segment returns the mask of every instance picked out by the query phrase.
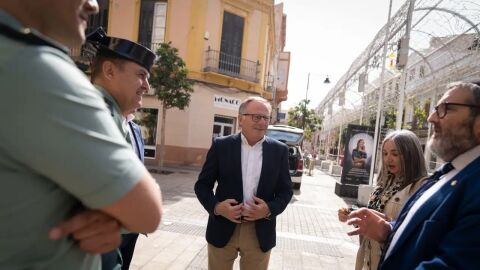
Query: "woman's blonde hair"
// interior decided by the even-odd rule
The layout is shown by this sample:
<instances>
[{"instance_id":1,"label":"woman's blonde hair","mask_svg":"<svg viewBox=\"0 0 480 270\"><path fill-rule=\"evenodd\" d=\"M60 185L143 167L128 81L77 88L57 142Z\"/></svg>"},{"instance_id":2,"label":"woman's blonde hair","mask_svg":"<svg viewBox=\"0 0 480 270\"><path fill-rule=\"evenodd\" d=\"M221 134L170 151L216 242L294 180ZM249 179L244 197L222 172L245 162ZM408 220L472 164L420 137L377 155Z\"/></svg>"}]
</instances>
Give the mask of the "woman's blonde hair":
<instances>
[{"instance_id":1,"label":"woman's blonde hair","mask_svg":"<svg viewBox=\"0 0 480 270\"><path fill-rule=\"evenodd\" d=\"M421 144L417 136L412 132L408 130L397 130L387 134L382 143L382 149L381 169L378 178L377 185L385 185L388 178L388 172L383 159L383 149L385 142L391 140L395 145L401 161L401 174L404 180L404 187L428 175L427 172Z\"/></svg>"}]
</instances>

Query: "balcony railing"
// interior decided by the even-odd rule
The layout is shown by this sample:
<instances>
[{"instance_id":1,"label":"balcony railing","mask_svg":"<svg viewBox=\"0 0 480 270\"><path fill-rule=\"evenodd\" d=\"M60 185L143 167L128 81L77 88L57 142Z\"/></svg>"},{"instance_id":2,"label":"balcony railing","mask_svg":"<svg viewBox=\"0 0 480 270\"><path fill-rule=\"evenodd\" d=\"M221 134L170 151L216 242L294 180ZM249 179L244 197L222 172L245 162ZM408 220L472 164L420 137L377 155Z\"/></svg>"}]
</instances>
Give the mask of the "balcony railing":
<instances>
[{"instance_id":1,"label":"balcony railing","mask_svg":"<svg viewBox=\"0 0 480 270\"><path fill-rule=\"evenodd\" d=\"M72 59L79 58L81 57L82 46L77 46L79 47L75 47L70 49L70 53L69 54Z\"/></svg>"},{"instance_id":2,"label":"balcony railing","mask_svg":"<svg viewBox=\"0 0 480 270\"><path fill-rule=\"evenodd\" d=\"M75 47L70 49L70 53L69 54L72 59L79 68L85 72L86 72L90 64L91 58L93 55L92 53L88 54L85 50L85 44L81 46Z\"/></svg>"},{"instance_id":3,"label":"balcony railing","mask_svg":"<svg viewBox=\"0 0 480 270\"><path fill-rule=\"evenodd\" d=\"M265 91L272 92L273 88L273 85L274 79L273 75L268 74L268 75L265 76L264 87Z\"/></svg>"},{"instance_id":4,"label":"balcony railing","mask_svg":"<svg viewBox=\"0 0 480 270\"><path fill-rule=\"evenodd\" d=\"M233 77L242 79L258 83L259 81L260 63L235 56L231 55L215 50L209 48L205 53L205 62L204 72L215 72Z\"/></svg>"}]
</instances>

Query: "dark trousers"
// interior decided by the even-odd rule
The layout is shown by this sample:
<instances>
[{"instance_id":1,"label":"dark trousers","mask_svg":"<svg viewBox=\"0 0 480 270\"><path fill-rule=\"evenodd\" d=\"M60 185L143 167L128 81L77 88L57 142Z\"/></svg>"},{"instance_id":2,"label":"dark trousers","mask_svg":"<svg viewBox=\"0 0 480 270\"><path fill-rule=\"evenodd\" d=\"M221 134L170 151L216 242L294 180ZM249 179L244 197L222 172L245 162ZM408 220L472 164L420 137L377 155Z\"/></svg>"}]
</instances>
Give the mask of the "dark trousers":
<instances>
[{"instance_id":1,"label":"dark trousers","mask_svg":"<svg viewBox=\"0 0 480 270\"><path fill-rule=\"evenodd\" d=\"M122 266L122 270L128 270L132 259L137 239L139 235L138 233L130 233L128 234L123 234L122 237L122 241L120 247L119 247L121 254L123 262Z\"/></svg>"},{"instance_id":2,"label":"dark trousers","mask_svg":"<svg viewBox=\"0 0 480 270\"><path fill-rule=\"evenodd\" d=\"M110 252L102 254L101 256L102 266L101 270L121 270L122 268L122 258L120 252L118 248Z\"/></svg>"},{"instance_id":3,"label":"dark trousers","mask_svg":"<svg viewBox=\"0 0 480 270\"><path fill-rule=\"evenodd\" d=\"M116 249L108 253L102 254L102 270L128 270L132 259L137 239L139 234L137 233L130 233L128 234L122 234L122 241L118 249Z\"/></svg>"}]
</instances>

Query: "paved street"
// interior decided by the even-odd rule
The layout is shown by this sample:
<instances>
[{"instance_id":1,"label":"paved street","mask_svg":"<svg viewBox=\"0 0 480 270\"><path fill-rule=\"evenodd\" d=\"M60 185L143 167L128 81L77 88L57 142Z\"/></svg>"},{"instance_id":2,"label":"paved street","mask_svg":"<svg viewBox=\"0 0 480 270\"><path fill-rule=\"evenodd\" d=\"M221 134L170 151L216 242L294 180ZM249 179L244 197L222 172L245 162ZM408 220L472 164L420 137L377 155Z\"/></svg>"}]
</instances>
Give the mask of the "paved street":
<instances>
[{"instance_id":1,"label":"paved street","mask_svg":"<svg viewBox=\"0 0 480 270\"><path fill-rule=\"evenodd\" d=\"M272 251L269 269L283 269L287 270L302 269L354 269L355 254L358 247L358 239L354 237L348 237L346 233L348 226L338 222L336 212L339 207L351 204L354 200L348 199L344 200L333 193L335 179L316 169L313 177L305 176L300 192L296 191L288 207L277 219L277 245ZM207 252L206 241L204 237L207 219L207 213L196 199L193 188L198 172L186 171L178 171L168 175L154 175L162 187L165 212L161 225L157 231L147 237L140 236L134 256L131 269L154 269L158 270L167 269L207 269ZM233 269L239 269L237 263Z\"/></svg>"}]
</instances>

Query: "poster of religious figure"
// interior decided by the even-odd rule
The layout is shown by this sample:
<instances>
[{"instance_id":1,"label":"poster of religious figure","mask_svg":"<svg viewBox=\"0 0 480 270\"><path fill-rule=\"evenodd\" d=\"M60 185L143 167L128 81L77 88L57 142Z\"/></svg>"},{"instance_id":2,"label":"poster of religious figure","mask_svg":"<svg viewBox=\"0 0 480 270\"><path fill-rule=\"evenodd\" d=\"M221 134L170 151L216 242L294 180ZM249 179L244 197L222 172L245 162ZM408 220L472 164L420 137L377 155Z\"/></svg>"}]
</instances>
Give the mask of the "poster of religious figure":
<instances>
[{"instance_id":1,"label":"poster of religious figure","mask_svg":"<svg viewBox=\"0 0 480 270\"><path fill-rule=\"evenodd\" d=\"M369 176L374 143L374 128L366 126L354 125L349 124L347 129L345 150L344 151L343 166L341 179L341 183L354 185L365 184L369 184Z\"/></svg>"}]
</instances>

